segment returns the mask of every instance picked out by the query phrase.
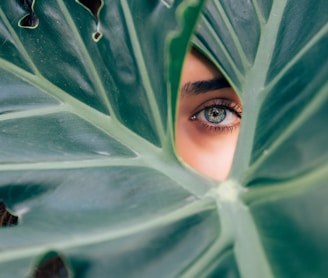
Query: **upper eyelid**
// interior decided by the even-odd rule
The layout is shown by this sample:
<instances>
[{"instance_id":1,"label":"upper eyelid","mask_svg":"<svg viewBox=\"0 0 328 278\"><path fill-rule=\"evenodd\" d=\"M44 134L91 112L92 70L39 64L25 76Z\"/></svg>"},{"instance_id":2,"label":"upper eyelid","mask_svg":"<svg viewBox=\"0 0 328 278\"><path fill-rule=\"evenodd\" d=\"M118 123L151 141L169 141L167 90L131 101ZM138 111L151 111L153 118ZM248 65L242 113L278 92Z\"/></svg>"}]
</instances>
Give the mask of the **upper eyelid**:
<instances>
[{"instance_id":1,"label":"upper eyelid","mask_svg":"<svg viewBox=\"0 0 328 278\"><path fill-rule=\"evenodd\" d=\"M206 124L208 125L203 127L214 133L222 133L232 131L238 127L240 126L240 122L237 123L231 126L218 125L218 126Z\"/></svg>"},{"instance_id":2,"label":"upper eyelid","mask_svg":"<svg viewBox=\"0 0 328 278\"><path fill-rule=\"evenodd\" d=\"M237 113L241 118L242 112L242 106L238 103L234 101L224 98L215 98L206 101L201 104L194 109L195 112L192 113L192 116L197 114L201 112L203 110L210 107L217 106L221 106L226 108L231 111Z\"/></svg>"}]
</instances>

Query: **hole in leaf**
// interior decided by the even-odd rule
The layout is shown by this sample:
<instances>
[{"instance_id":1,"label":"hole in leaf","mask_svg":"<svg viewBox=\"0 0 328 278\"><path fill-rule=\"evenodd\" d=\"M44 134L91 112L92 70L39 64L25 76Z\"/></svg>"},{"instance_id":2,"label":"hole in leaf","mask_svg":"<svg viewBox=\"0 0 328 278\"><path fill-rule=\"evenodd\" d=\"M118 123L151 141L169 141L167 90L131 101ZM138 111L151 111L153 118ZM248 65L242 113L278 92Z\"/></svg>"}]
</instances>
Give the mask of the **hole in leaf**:
<instances>
[{"instance_id":1,"label":"hole in leaf","mask_svg":"<svg viewBox=\"0 0 328 278\"><path fill-rule=\"evenodd\" d=\"M18 223L18 216L16 216L10 213L7 209L5 204L1 201L0 202L0 227L11 226L17 225Z\"/></svg>"},{"instance_id":2,"label":"hole in leaf","mask_svg":"<svg viewBox=\"0 0 328 278\"><path fill-rule=\"evenodd\" d=\"M99 41L102 36L102 33L98 31L94 33L93 34L93 38L96 42Z\"/></svg>"},{"instance_id":3,"label":"hole in leaf","mask_svg":"<svg viewBox=\"0 0 328 278\"><path fill-rule=\"evenodd\" d=\"M97 42L101 39L102 35L102 34L99 30L99 23L98 25L99 17L99 12L102 6L102 0L76 0L77 2L91 13L95 19L97 24L97 31L92 34L92 37L95 42Z\"/></svg>"},{"instance_id":4,"label":"hole in leaf","mask_svg":"<svg viewBox=\"0 0 328 278\"><path fill-rule=\"evenodd\" d=\"M69 271L62 258L55 252L49 252L42 258L32 277L35 278L67 278L71 277L69 273Z\"/></svg>"},{"instance_id":5,"label":"hole in leaf","mask_svg":"<svg viewBox=\"0 0 328 278\"><path fill-rule=\"evenodd\" d=\"M24 16L19 22L19 26L23 28L26 28L33 29L37 27L39 23L39 20L36 15L34 11L34 8L35 0L19 0L20 3L23 7L28 13L28 15Z\"/></svg>"},{"instance_id":6,"label":"hole in leaf","mask_svg":"<svg viewBox=\"0 0 328 278\"><path fill-rule=\"evenodd\" d=\"M215 180L223 181L228 177L233 160L242 116L242 103L237 93L232 87L221 71L205 56L195 49L192 49L187 55L182 70L180 89L178 96L178 101L176 119L176 147L177 153L184 162L200 173ZM231 195L229 198L234 198L235 194L232 190Z\"/></svg>"},{"instance_id":7,"label":"hole in leaf","mask_svg":"<svg viewBox=\"0 0 328 278\"><path fill-rule=\"evenodd\" d=\"M98 12L101 6L101 0L79 0L76 2L79 2L81 4L92 13L96 20L98 21Z\"/></svg>"}]
</instances>

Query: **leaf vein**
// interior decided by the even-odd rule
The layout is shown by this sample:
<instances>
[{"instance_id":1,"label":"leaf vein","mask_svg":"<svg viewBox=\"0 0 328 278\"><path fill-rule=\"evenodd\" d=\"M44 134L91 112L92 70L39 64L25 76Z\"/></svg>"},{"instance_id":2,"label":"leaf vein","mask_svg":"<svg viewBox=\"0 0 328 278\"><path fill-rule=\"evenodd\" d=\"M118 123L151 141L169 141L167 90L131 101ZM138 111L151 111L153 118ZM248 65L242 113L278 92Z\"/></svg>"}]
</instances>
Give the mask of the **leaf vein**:
<instances>
[{"instance_id":1,"label":"leaf vein","mask_svg":"<svg viewBox=\"0 0 328 278\"><path fill-rule=\"evenodd\" d=\"M125 19L133 48L135 56L135 60L136 60L146 93L152 114L155 122L155 126L157 129L158 134L163 146L166 137L165 135L165 131L162 120L161 122L160 110L156 101L155 94L154 90L152 86L151 81L149 78L149 72L145 63L145 59L142 51L133 20L130 8L126 0L122 0L121 3Z\"/></svg>"}]
</instances>

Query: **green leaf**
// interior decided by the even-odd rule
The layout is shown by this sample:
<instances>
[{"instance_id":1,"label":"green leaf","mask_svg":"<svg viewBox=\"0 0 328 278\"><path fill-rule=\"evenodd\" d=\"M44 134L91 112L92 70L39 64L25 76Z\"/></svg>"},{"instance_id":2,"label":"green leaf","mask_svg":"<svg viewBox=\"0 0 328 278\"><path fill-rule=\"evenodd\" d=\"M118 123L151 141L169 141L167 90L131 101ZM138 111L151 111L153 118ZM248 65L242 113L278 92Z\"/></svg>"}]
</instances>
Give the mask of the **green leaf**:
<instances>
[{"instance_id":1,"label":"green leaf","mask_svg":"<svg viewBox=\"0 0 328 278\"><path fill-rule=\"evenodd\" d=\"M183 21L195 21L202 3L177 1L169 7L161 2L150 4L137 1L105 2L99 11L98 23L83 5L70 1L38 1L33 6L33 12L38 19L38 25L31 28L19 27L19 20L26 17L25 6L13 1L1 4L0 39L1 102L1 156L0 195L2 200L20 219L18 226L0 229L0 265L2 277L25 277L34 273L37 265L53 251L65 261L73 276L102 277L104 272L133 277L151 276L161 270L174 276L181 272L217 239L219 231L218 217L214 200L200 198L213 183L184 170L176 159L172 147L172 123L168 122L169 82L166 77L166 40L178 36L183 43L182 53L187 46L193 25L181 31ZM186 257L179 265L167 267L182 256ZM95 42L93 32L102 32L101 38Z\"/></svg>"},{"instance_id":2,"label":"green leaf","mask_svg":"<svg viewBox=\"0 0 328 278\"><path fill-rule=\"evenodd\" d=\"M327 277L328 242L327 170L328 152L325 147L328 137L328 131L324 128L327 117L327 61L323 56L327 47L328 26L326 22L327 6L324 0L248 1L211 0L203 10L193 43L221 69L241 96L243 103L243 120L233 168L228 181L218 184L186 169L175 156L173 134L179 74L188 43L203 3L195 0L150 2L133 0L103 1L97 12L85 6L88 1L6 1L0 5L0 141L0 198L12 213L19 216L19 225L0 228L0 261L1 277L24 277L35 275L38 265L50 263L54 257L74 277L210 277Z\"/></svg>"},{"instance_id":3,"label":"green leaf","mask_svg":"<svg viewBox=\"0 0 328 278\"><path fill-rule=\"evenodd\" d=\"M328 137L328 132L324 125L327 120L328 63L323 54L328 45L328 28L327 19L328 7L325 1L303 1L256 1L252 3L245 1L211 1L205 11L194 41L200 49L210 57L227 75L242 97L244 108L242 127L231 177L239 180L244 186L246 191L242 198L252 216L263 251L272 274L276 277L325 277L328 273L326 259L328 255L327 224L328 211L327 196L328 151L325 147ZM238 256L240 263L245 259ZM267 275L259 275L255 277L264 277Z\"/></svg>"}]
</instances>

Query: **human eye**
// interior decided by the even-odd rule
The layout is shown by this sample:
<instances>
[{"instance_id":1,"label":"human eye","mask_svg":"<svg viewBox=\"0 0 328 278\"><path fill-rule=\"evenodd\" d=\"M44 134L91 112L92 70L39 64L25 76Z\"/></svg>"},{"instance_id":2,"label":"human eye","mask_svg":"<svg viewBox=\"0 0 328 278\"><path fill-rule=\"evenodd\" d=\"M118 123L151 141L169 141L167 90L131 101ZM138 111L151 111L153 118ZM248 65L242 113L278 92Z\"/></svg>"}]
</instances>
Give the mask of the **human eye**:
<instances>
[{"instance_id":1,"label":"human eye","mask_svg":"<svg viewBox=\"0 0 328 278\"><path fill-rule=\"evenodd\" d=\"M240 104L234 102L226 99L213 99L202 104L190 118L191 121L195 121L199 126L201 128L211 132L216 132L220 133L231 131L236 128L239 127L241 119L242 111Z\"/></svg>"}]
</instances>

